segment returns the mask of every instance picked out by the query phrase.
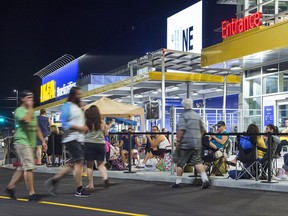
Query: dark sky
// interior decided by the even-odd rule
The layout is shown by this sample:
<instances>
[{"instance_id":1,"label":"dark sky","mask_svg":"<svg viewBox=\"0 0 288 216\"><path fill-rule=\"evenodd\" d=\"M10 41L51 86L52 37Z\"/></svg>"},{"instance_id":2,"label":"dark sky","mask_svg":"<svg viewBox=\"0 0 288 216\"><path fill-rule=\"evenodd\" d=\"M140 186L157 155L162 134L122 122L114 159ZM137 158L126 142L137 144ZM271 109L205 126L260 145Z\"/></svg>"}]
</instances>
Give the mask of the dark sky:
<instances>
[{"instance_id":1,"label":"dark sky","mask_svg":"<svg viewBox=\"0 0 288 216\"><path fill-rule=\"evenodd\" d=\"M12 89L31 89L38 97L40 89L40 78L32 75L64 54L71 54L76 58L95 49L99 53L107 52L128 55L143 55L149 51L153 51L166 46L166 18L195 3L198 0L0 0L0 69L1 75L0 98L15 96ZM209 5L205 13L214 21L205 24L204 29L210 29L204 39L205 44L211 45L219 40L219 33L213 33L212 29L220 27L222 18L226 13L231 18L231 10L235 11L235 7L216 5L216 0L208 0ZM0 100L0 114L13 111L14 102Z\"/></svg>"}]
</instances>

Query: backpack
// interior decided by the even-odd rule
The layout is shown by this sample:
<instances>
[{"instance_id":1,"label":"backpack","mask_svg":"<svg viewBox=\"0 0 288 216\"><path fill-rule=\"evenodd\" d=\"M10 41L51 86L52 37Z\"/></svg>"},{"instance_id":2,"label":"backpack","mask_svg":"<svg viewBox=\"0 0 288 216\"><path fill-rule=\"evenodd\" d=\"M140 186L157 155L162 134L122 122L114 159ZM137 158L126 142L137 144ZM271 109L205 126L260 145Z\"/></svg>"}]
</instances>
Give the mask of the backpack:
<instances>
[{"instance_id":1,"label":"backpack","mask_svg":"<svg viewBox=\"0 0 288 216\"><path fill-rule=\"evenodd\" d=\"M223 159L224 158L221 158L217 159L215 162L214 160L214 165L212 171L213 174L218 175L222 175L227 173L227 165Z\"/></svg>"},{"instance_id":2,"label":"backpack","mask_svg":"<svg viewBox=\"0 0 288 216\"><path fill-rule=\"evenodd\" d=\"M252 149L252 144L250 140L250 137L248 136L240 136L240 145L242 146L243 150Z\"/></svg>"},{"instance_id":3,"label":"backpack","mask_svg":"<svg viewBox=\"0 0 288 216\"><path fill-rule=\"evenodd\" d=\"M123 160L118 159L114 159L113 161L112 159L111 168L114 170L126 170L126 166L125 165L122 161Z\"/></svg>"}]
</instances>

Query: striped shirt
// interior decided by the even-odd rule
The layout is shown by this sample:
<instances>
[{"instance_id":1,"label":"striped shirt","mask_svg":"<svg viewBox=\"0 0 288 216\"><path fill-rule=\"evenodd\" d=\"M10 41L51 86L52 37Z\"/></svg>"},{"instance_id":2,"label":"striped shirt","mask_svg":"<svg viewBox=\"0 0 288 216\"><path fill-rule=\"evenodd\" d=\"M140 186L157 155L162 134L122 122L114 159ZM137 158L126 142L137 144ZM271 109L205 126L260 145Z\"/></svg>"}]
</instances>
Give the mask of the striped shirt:
<instances>
[{"instance_id":1,"label":"striped shirt","mask_svg":"<svg viewBox=\"0 0 288 216\"><path fill-rule=\"evenodd\" d=\"M183 149L201 149L202 147L202 133L204 133L204 124L199 114L198 114L194 111L192 109L188 109L183 112L180 116L179 121L177 125L177 130L183 130L185 131L183 135L182 139L180 142L180 148Z\"/></svg>"}]
</instances>

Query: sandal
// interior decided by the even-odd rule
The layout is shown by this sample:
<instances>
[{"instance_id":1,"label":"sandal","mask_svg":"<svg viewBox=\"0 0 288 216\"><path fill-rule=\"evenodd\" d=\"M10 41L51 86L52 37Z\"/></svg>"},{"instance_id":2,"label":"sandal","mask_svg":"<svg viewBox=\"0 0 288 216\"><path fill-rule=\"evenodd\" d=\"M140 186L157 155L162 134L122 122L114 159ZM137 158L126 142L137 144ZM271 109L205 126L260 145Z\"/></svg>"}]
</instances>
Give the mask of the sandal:
<instances>
[{"instance_id":1,"label":"sandal","mask_svg":"<svg viewBox=\"0 0 288 216\"><path fill-rule=\"evenodd\" d=\"M226 161L226 164L232 166L236 166L236 163L235 163L231 161Z\"/></svg>"}]
</instances>

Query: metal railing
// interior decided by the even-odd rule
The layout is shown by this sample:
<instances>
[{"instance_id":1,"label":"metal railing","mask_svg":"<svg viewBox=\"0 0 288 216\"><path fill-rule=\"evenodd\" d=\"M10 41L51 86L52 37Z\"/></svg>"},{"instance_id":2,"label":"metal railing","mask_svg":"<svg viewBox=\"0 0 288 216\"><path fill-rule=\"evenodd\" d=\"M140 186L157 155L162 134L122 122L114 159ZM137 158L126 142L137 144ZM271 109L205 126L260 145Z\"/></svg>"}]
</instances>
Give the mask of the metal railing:
<instances>
[{"instance_id":1,"label":"metal railing","mask_svg":"<svg viewBox=\"0 0 288 216\"><path fill-rule=\"evenodd\" d=\"M273 183L272 180L272 164L273 160L272 155L272 137L273 135L282 136L288 135L288 133L273 133L269 132L267 133L250 134L246 133L230 133L226 134L216 133L207 133L204 135L220 135L232 137L237 137L235 138L237 139L232 143L235 145L235 141L237 140L238 143L240 143L240 136L267 136L267 157L267 181L263 181L263 182L268 183ZM128 134L130 142L130 149L132 144L131 139L132 135L136 135L155 134L160 134L167 135L171 136L171 148L172 146L171 152L173 155L175 145L174 144L174 137L177 133L165 132L154 133L152 132L136 132L130 133L124 132L126 133L110 133L110 136L115 136L115 135L119 136ZM132 167L131 161L132 159L132 155L130 150L128 154L128 171L125 171L125 173L135 173L135 171L132 171L131 167ZM174 168L172 165L171 171L171 175L174 175ZM234 147L235 150L235 146Z\"/></svg>"}]
</instances>

